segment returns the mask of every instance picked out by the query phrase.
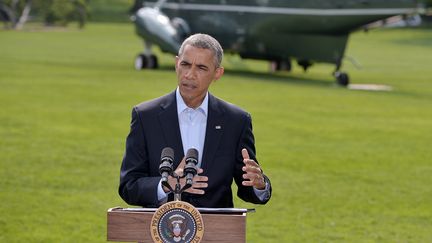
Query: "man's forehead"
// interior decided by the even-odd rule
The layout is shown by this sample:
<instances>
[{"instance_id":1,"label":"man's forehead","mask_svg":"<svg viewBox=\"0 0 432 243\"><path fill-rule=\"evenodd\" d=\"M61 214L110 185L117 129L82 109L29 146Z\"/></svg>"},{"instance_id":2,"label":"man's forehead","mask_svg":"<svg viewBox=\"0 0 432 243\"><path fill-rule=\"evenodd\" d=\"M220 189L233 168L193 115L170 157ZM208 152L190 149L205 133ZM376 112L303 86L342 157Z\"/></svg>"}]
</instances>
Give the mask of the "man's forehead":
<instances>
[{"instance_id":1,"label":"man's forehead","mask_svg":"<svg viewBox=\"0 0 432 243\"><path fill-rule=\"evenodd\" d=\"M210 65L214 65L214 57L212 51L209 49L207 49L195 47L188 45L184 50L183 54L178 58L182 61L187 61L185 62L200 64L208 66Z\"/></svg>"},{"instance_id":2,"label":"man's forehead","mask_svg":"<svg viewBox=\"0 0 432 243\"><path fill-rule=\"evenodd\" d=\"M204 48L196 47L190 45L186 45L183 52L183 56L187 53L189 56L194 55L198 55L207 56L211 58L213 58L213 52L209 49Z\"/></svg>"}]
</instances>

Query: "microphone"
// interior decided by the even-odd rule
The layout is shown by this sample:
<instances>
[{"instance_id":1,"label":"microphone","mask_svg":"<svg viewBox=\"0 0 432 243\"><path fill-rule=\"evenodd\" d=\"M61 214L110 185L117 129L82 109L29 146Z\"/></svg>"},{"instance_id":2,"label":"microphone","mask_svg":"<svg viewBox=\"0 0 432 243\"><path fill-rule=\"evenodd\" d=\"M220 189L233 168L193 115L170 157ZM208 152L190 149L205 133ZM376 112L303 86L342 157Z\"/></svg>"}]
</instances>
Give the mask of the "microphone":
<instances>
[{"instance_id":1,"label":"microphone","mask_svg":"<svg viewBox=\"0 0 432 243\"><path fill-rule=\"evenodd\" d=\"M172 174L173 169L174 151L173 149L169 147L166 147L162 150L161 155L161 162L159 168L159 173L161 174L162 178L162 185L164 185L169 188L171 188L168 183L168 176Z\"/></svg>"},{"instance_id":2,"label":"microphone","mask_svg":"<svg viewBox=\"0 0 432 243\"><path fill-rule=\"evenodd\" d=\"M187 151L186 156L185 162L186 164L184 168L184 172L186 175L186 183L187 187L191 187L193 183L193 177L197 174L197 170L196 166L198 162L198 150L194 149L196 148L192 148Z\"/></svg>"}]
</instances>

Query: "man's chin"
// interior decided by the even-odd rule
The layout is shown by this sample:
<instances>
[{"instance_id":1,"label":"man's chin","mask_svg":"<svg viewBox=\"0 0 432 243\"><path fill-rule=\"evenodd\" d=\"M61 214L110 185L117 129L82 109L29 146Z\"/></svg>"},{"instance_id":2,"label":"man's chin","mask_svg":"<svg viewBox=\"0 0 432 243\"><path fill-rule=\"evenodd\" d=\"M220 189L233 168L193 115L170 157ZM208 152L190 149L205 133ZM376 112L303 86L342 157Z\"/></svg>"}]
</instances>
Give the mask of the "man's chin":
<instances>
[{"instance_id":1,"label":"man's chin","mask_svg":"<svg viewBox=\"0 0 432 243\"><path fill-rule=\"evenodd\" d=\"M193 97L194 95L194 91L195 93L196 88L186 86L182 86L181 88L180 86L180 92L183 97Z\"/></svg>"}]
</instances>

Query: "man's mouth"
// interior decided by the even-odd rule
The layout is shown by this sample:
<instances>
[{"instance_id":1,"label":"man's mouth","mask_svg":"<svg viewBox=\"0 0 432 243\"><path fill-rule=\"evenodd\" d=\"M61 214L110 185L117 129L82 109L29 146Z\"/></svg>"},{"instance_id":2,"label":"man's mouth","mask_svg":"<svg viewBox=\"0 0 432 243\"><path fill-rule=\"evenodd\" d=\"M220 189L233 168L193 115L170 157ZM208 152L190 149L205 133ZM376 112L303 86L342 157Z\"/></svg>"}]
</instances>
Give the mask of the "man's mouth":
<instances>
[{"instance_id":1,"label":"man's mouth","mask_svg":"<svg viewBox=\"0 0 432 243\"><path fill-rule=\"evenodd\" d=\"M197 88L194 84L188 83L182 83L182 86L187 89L193 89Z\"/></svg>"}]
</instances>

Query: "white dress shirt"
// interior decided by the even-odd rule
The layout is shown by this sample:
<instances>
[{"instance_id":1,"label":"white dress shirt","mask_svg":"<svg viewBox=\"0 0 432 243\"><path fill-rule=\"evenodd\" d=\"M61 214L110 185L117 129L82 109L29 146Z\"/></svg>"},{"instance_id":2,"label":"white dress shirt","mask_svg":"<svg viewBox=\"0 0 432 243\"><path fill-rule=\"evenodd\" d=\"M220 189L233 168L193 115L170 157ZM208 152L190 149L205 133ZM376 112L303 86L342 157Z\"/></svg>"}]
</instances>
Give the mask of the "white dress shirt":
<instances>
[{"instance_id":1,"label":"white dress shirt","mask_svg":"<svg viewBox=\"0 0 432 243\"><path fill-rule=\"evenodd\" d=\"M198 162L197 166L201 167L202 156L205 137L207 120L208 108L208 91L200 106L194 109L187 106L184 101L180 94L178 87L176 93L177 108L178 114L179 124L184 153L185 155L190 148L194 148L198 150Z\"/></svg>"}]
</instances>

